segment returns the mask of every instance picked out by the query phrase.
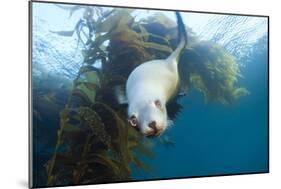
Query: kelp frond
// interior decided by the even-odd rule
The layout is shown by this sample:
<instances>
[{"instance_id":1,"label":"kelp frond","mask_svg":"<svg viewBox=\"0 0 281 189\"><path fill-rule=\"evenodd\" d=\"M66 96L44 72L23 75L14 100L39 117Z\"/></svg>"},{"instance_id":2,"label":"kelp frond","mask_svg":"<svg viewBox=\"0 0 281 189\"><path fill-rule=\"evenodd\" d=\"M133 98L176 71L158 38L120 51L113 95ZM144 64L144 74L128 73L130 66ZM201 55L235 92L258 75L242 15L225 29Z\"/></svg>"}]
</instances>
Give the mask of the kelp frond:
<instances>
[{"instance_id":1,"label":"kelp frond","mask_svg":"<svg viewBox=\"0 0 281 189\"><path fill-rule=\"evenodd\" d=\"M237 82L238 78L242 77L237 63L233 56L228 53L221 47L217 45L207 42L201 42L191 47L191 50L186 51L184 57L188 65L189 73L189 84L196 89L203 93L206 99L210 101L218 101L227 104L235 102L238 98L249 93L245 88L236 87Z\"/></svg>"}]
</instances>

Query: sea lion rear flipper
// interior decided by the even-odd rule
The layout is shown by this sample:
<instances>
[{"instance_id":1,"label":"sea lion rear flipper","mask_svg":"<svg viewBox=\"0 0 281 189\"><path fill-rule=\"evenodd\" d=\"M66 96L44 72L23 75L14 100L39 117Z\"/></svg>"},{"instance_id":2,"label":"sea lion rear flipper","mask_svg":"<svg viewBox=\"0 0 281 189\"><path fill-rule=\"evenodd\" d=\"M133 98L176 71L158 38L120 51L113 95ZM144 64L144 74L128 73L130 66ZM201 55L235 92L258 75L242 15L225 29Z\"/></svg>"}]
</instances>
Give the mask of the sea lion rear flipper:
<instances>
[{"instance_id":1,"label":"sea lion rear flipper","mask_svg":"<svg viewBox=\"0 0 281 189\"><path fill-rule=\"evenodd\" d=\"M125 93L125 87L122 85L118 85L114 87L114 94L116 99L118 103L118 104L123 105L128 105L128 101Z\"/></svg>"}]
</instances>

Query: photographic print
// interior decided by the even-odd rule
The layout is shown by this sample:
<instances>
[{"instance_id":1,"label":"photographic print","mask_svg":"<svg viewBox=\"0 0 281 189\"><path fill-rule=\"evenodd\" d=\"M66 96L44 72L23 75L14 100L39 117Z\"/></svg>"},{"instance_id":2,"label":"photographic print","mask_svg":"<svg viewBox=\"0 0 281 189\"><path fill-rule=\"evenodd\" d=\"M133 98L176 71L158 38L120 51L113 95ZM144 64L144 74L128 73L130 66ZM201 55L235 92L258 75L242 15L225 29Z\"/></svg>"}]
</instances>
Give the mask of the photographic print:
<instances>
[{"instance_id":1,"label":"photographic print","mask_svg":"<svg viewBox=\"0 0 281 189\"><path fill-rule=\"evenodd\" d=\"M269 17L265 16L174 10L126 7L99 5L32 1L30 7L30 187L47 187L80 185L200 177L257 173L269 173L269 122L269 102L268 61Z\"/></svg>"}]
</instances>

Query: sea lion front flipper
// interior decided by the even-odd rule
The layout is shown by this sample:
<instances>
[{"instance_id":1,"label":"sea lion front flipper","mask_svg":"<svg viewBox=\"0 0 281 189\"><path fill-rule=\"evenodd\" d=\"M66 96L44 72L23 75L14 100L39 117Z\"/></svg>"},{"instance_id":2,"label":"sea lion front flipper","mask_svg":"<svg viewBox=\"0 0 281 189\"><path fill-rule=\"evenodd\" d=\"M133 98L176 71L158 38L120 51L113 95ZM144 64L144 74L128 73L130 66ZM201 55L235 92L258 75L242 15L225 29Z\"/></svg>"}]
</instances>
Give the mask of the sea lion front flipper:
<instances>
[{"instance_id":1,"label":"sea lion front flipper","mask_svg":"<svg viewBox=\"0 0 281 189\"><path fill-rule=\"evenodd\" d=\"M122 85L116 85L114 88L114 94L116 99L118 103L118 104L123 105L128 105L128 100L125 93L125 87Z\"/></svg>"}]
</instances>

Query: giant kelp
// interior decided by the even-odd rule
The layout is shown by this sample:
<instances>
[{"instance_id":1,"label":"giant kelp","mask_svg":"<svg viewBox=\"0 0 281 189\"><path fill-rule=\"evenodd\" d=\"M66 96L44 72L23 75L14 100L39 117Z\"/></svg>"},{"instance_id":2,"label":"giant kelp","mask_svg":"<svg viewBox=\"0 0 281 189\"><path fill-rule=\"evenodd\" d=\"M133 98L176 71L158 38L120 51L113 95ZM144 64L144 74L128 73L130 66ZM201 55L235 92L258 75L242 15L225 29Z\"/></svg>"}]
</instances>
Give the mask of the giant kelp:
<instances>
[{"instance_id":1,"label":"giant kelp","mask_svg":"<svg viewBox=\"0 0 281 189\"><path fill-rule=\"evenodd\" d=\"M140 153L152 157L152 153L145 145L141 143L141 136L137 131L129 127L126 118L123 107L116 107L112 99L111 87L119 80L110 75L107 72L111 63L107 57L107 53L102 46L103 42L107 40L109 36L120 34L118 27L122 28L124 26L114 25L115 29L110 28L112 25L111 19L119 18L121 23L126 24L126 19L129 12L119 11L113 11L107 20L99 21L104 24L98 26L99 30L95 30L95 35L96 39L92 40L92 34L88 24L92 18L94 9L86 8L83 22L80 20L76 25L74 31L64 31L54 32L59 35L68 36L76 33L80 39L81 27L87 27L89 32L86 36L87 42L80 40L87 48L83 48L84 63L79 70L76 77L73 82L73 88L65 107L60 114L60 127L57 133L57 142L53 156L46 165L47 175L47 186L54 186L72 184L98 183L129 180L131 177L131 163L140 169L148 170L148 166L143 164L135 154ZM94 65L97 61L101 61L102 65L102 69L97 69ZM104 32L104 30L112 30L110 34L99 35L99 32ZM100 22L96 20L96 25Z\"/></svg>"},{"instance_id":2,"label":"giant kelp","mask_svg":"<svg viewBox=\"0 0 281 189\"><path fill-rule=\"evenodd\" d=\"M64 108L60 113L60 127L57 132L57 141L53 155L46 165L47 175L47 185L52 186L72 184L102 183L106 182L123 181L131 179L131 165L147 170L147 165L143 164L137 154L142 154L153 158L153 154L142 140L142 136L135 130L128 125L126 118L126 107L118 103L114 96L116 86L124 86L128 76L135 67L148 60L166 58L177 45L177 25L163 14L156 14L148 18L136 21L132 14L134 9L103 9L99 7L72 6L74 7L61 7L70 11L70 16L77 10L83 9L84 13L72 31L51 31L61 36L72 36L76 34L83 47L82 53L84 60L75 79L67 102ZM203 92L208 99L218 100L225 103L230 103L245 93L245 89L234 87L239 76L239 68L233 57L217 45L199 41L191 30L187 27L188 37L188 45L179 64L180 69L181 89L184 92L193 87ZM169 117L175 119L182 107L174 98L168 106ZM100 69L95 65L99 62L101 64Z\"/></svg>"},{"instance_id":3,"label":"giant kelp","mask_svg":"<svg viewBox=\"0 0 281 189\"><path fill-rule=\"evenodd\" d=\"M187 71L189 75L188 82L191 88L195 88L204 94L206 100L211 101L218 101L225 104L233 103L242 96L249 92L244 88L235 86L238 79L241 75L238 64L235 60L235 58L228 53L224 49L217 45L209 42L201 42L191 46L191 48L186 50L187 51L183 54L182 63L180 64L181 72Z\"/></svg>"}]
</instances>

